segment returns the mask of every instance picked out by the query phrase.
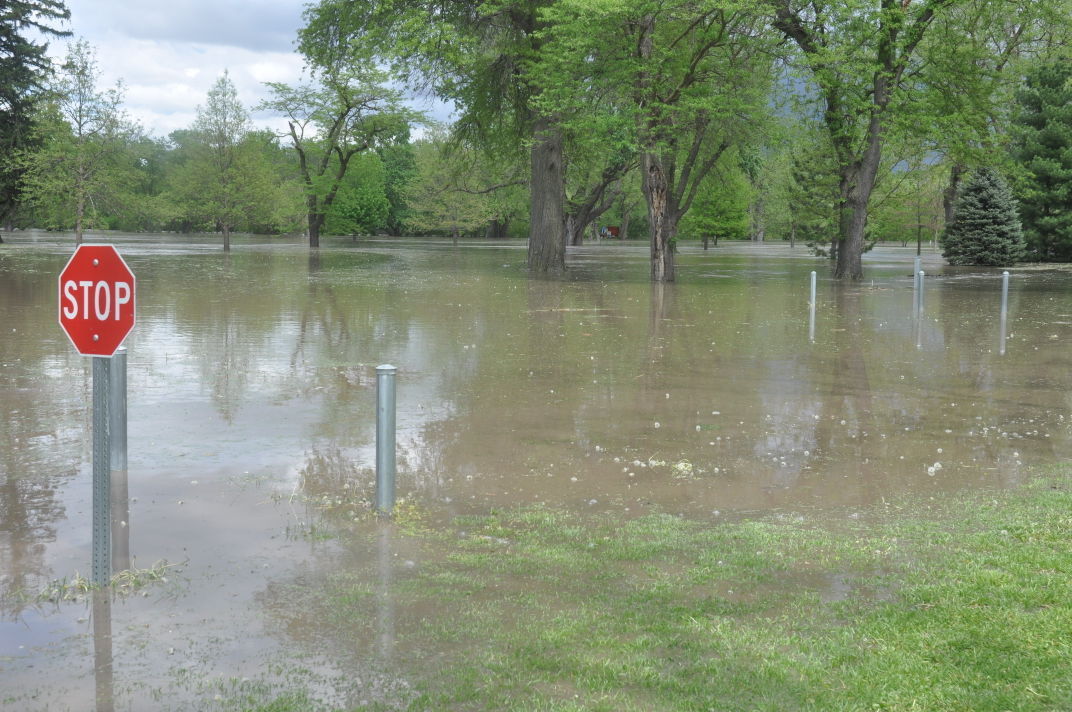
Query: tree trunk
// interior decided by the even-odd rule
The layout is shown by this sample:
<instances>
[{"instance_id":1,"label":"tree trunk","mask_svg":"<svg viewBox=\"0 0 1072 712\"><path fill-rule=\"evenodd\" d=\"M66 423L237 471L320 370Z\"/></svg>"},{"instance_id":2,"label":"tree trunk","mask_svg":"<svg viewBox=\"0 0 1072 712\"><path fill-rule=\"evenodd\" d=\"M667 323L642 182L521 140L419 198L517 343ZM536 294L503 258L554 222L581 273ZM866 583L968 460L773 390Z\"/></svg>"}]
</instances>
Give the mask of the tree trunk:
<instances>
[{"instance_id":1,"label":"tree trunk","mask_svg":"<svg viewBox=\"0 0 1072 712\"><path fill-rule=\"evenodd\" d=\"M319 248L320 236L320 232L326 216L322 213L309 211L307 218L309 237L309 244L310 248Z\"/></svg>"},{"instance_id":2,"label":"tree trunk","mask_svg":"<svg viewBox=\"0 0 1072 712\"><path fill-rule=\"evenodd\" d=\"M648 207L651 243L651 280L657 282L673 282L675 278L674 261L674 240L676 233L678 216L664 167L659 156L652 153L645 153L642 158L643 188Z\"/></svg>"},{"instance_id":3,"label":"tree trunk","mask_svg":"<svg viewBox=\"0 0 1072 712\"><path fill-rule=\"evenodd\" d=\"M81 245L83 241L85 202L85 197L80 190L76 205L75 228L75 242L76 246Z\"/></svg>"},{"instance_id":4,"label":"tree trunk","mask_svg":"<svg viewBox=\"0 0 1072 712\"><path fill-rule=\"evenodd\" d=\"M758 242L765 242L765 230L764 207L762 199L757 199L750 208L752 227L752 240Z\"/></svg>"},{"instance_id":5,"label":"tree trunk","mask_svg":"<svg viewBox=\"0 0 1072 712\"><path fill-rule=\"evenodd\" d=\"M496 239L505 237L507 233L507 229L508 221L498 218L494 218L488 223L485 235L486 239Z\"/></svg>"},{"instance_id":6,"label":"tree trunk","mask_svg":"<svg viewBox=\"0 0 1072 712\"><path fill-rule=\"evenodd\" d=\"M452 246L457 247L459 243L459 239L460 235L459 232L459 228L456 226L452 228Z\"/></svg>"},{"instance_id":7,"label":"tree trunk","mask_svg":"<svg viewBox=\"0 0 1072 712\"><path fill-rule=\"evenodd\" d=\"M841 198L838 242L834 275L835 279L859 280L863 278L862 258L870 198L875 182L881 157L881 138L882 128L880 114L876 112L872 116L868 129L868 144L859 160L841 168L840 194Z\"/></svg>"},{"instance_id":8,"label":"tree trunk","mask_svg":"<svg viewBox=\"0 0 1072 712\"><path fill-rule=\"evenodd\" d=\"M705 232L702 237L703 248L704 252L708 250L709 237Z\"/></svg>"},{"instance_id":9,"label":"tree trunk","mask_svg":"<svg viewBox=\"0 0 1072 712\"><path fill-rule=\"evenodd\" d=\"M564 209L565 189L563 167L563 140L560 132L545 118L536 119L533 132L535 141L530 153L531 187L530 230L528 250L528 267L531 272L540 275L559 276L565 271L565 219Z\"/></svg>"},{"instance_id":10,"label":"tree trunk","mask_svg":"<svg viewBox=\"0 0 1072 712\"><path fill-rule=\"evenodd\" d=\"M231 248L230 239L230 230L228 226L224 224L223 229L223 249L225 252L229 252Z\"/></svg>"},{"instance_id":11,"label":"tree trunk","mask_svg":"<svg viewBox=\"0 0 1072 712\"><path fill-rule=\"evenodd\" d=\"M790 245L791 249L795 249L795 244L796 224L791 222L790 229Z\"/></svg>"},{"instance_id":12,"label":"tree trunk","mask_svg":"<svg viewBox=\"0 0 1072 712\"><path fill-rule=\"evenodd\" d=\"M946 229L950 225L953 219L956 201L959 196L959 190L961 181L963 176L966 172L966 167L959 163L955 163L951 166L949 183L943 193L943 204L945 224Z\"/></svg>"},{"instance_id":13,"label":"tree trunk","mask_svg":"<svg viewBox=\"0 0 1072 712\"><path fill-rule=\"evenodd\" d=\"M566 214L565 219L565 228L564 226L566 241L567 245L576 247L583 244L583 230L585 226L574 214Z\"/></svg>"}]
</instances>

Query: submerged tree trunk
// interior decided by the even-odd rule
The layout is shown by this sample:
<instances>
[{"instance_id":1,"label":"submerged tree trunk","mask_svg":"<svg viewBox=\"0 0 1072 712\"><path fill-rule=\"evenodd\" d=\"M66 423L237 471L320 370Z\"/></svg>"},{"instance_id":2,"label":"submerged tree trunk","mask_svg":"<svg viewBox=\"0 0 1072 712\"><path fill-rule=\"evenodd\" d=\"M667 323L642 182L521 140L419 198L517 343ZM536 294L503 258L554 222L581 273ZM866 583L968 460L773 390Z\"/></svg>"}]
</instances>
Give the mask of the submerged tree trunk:
<instances>
[{"instance_id":1,"label":"submerged tree trunk","mask_svg":"<svg viewBox=\"0 0 1072 712\"><path fill-rule=\"evenodd\" d=\"M320 238L320 232L326 217L324 213L316 211L316 203L315 198L310 197L308 205L309 209L307 217L307 221L309 237L309 246L312 248L319 248Z\"/></svg>"},{"instance_id":2,"label":"submerged tree trunk","mask_svg":"<svg viewBox=\"0 0 1072 712\"><path fill-rule=\"evenodd\" d=\"M566 242L567 246L579 246L583 244L583 234L584 226L578 219L576 215L567 213L565 217L565 224L564 228L565 232Z\"/></svg>"},{"instance_id":3,"label":"submerged tree trunk","mask_svg":"<svg viewBox=\"0 0 1072 712\"><path fill-rule=\"evenodd\" d=\"M565 271L565 251L563 145L561 133L546 118L535 121L534 132L535 141L530 154L531 185L530 230L528 250L528 267L531 272L540 275L559 276Z\"/></svg>"},{"instance_id":4,"label":"submerged tree trunk","mask_svg":"<svg viewBox=\"0 0 1072 712\"><path fill-rule=\"evenodd\" d=\"M488 222L488 224L485 235L487 239L497 239L507 237L508 231L509 219L495 218Z\"/></svg>"},{"instance_id":5,"label":"submerged tree trunk","mask_svg":"<svg viewBox=\"0 0 1072 712\"><path fill-rule=\"evenodd\" d=\"M223 225L223 249L225 252L229 252L231 248L230 235L230 229L227 225Z\"/></svg>"},{"instance_id":6,"label":"submerged tree trunk","mask_svg":"<svg viewBox=\"0 0 1072 712\"><path fill-rule=\"evenodd\" d=\"M876 180L881 156L881 136L882 132L881 113L877 111L872 114L868 127L867 146L859 160L843 166L841 170L840 193L841 198L840 213L840 225L834 274L835 279L859 280L863 278L862 261L870 197ZM875 93L881 93L877 87Z\"/></svg>"},{"instance_id":7,"label":"submerged tree trunk","mask_svg":"<svg viewBox=\"0 0 1072 712\"><path fill-rule=\"evenodd\" d=\"M669 186L667 174L660 157L652 153L645 153L642 160L643 182L643 190L647 201L649 218L651 243L651 280L657 282L671 282L675 280L674 250L678 216L674 198Z\"/></svg>"},{"instance_id":8,"label":"submerged tree trunk","mask_svg":"<svg viewBox=\"0 0 1072 712\"><path fill-rule=\"evenodd\" d=\"M758 242L765 242L766 226L764 212L764 204L762 198L755 201L750 208L750 213L752 229L751 240Z\"/></svg>"}]
</instances>

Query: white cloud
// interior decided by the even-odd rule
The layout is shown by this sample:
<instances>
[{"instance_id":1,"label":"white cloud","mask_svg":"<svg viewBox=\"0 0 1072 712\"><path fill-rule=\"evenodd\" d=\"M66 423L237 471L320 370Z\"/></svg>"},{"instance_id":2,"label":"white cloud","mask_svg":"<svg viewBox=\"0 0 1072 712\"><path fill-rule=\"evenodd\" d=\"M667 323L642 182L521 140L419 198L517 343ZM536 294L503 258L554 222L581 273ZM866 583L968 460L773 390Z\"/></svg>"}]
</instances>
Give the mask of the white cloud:
<instances>
[{"instance_id":1,"label":"white cloud","mask_svg":"<svg viewBox=\"0 0 1072 712\"><path fill-rule=\"evenodd\" d=\"M148 2L144 0L67 0L74 37L86 39L96 50L102 89L123 81L127 112L158 138L191 125L212 84L226 69L235 85L240 99L250 110L256 125L281 133L285 128L285 121L252 109L269 96L264 82L296 83L302 78L303 60L293 49L302 21L302 4L296 0L169 0L165 2ZM413 105L444 121L450 111L445 105L434 101L414 100ZM61 59L66 50L64 42L52 41L50 53Z\"/></svg>"}]
</instances>

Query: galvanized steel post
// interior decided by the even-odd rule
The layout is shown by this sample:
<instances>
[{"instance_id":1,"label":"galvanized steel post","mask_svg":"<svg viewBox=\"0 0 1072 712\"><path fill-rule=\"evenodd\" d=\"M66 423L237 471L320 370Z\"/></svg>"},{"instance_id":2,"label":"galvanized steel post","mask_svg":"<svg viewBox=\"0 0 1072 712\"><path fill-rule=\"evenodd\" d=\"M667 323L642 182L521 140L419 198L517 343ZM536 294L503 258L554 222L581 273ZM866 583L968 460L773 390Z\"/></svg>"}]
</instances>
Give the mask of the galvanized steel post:
<instances>
[{"instance_id":1,"label":"galvanized steel post","mask_svg":"<svg viewBox=\"0 0 1072 712\"><path fill-rule=\"evenodd\" d=\"M1000 355L1004 355L1006 350L1007 311L1008 303L1009 276L1009 271L1004 271L1002 281L1002 291L1000 321L1000 344L999 351Z\"/></svg>"},{"instance_id":2,"label":"galvanized steel post","mask_svg":"<svg viewBox=\"0 0 1072 712\"><path fill-rule=\"evenodd\" d=\"M107 586L111 576L111 446L110 439L111 419L111 366L107 357L93 357L92 362L92 436L93 446L92 481L92 583L99 586Z\"/></svg>"},{"instance_id":3,"label":"galvanized steel post","mask_svg":"<svg viewBox=\"0 0 1072 712\"><path fill-rule=\"evenodd\" d=\"M376 440L376 510L382 513L391 513L395 503L396 433L396 408L395 383L396 367L385 364L377 367L377 417Z\"/></svg>"},{"instance_id":4,"label":"galvanized steel post","mask_svg":"<svg viewBox=\"0 0 1072 712\"><path fill-rule=\"evenodd\" d=\"M809 340L814 343L815 337L816 294L816 288L817 272L811 271L810 276L809 327Z\"/></svg>"}]
</instances>

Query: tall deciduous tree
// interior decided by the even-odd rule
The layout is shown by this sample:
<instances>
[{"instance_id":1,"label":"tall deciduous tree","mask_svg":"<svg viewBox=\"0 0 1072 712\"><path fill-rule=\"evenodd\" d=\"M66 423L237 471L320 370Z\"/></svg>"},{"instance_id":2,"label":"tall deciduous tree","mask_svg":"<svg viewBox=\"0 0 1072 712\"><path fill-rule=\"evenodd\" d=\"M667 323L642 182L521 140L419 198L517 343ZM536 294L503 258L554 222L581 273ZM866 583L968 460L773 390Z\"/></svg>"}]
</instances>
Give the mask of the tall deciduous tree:
<instances>
[{"instance_id":1,"label":"tall deciduous tree","mask_svg":"<svg viewBox=\"0 0 1072 712\"><path fill-rule=\"evenodd\" d=\"M6 227L10 229L19 194L20 165L15 156L31 147L31 125L34 108L45 89L51 63L47 55L48 43L40 41L33 36L47 37L68 36L69 32L58 29L57 24L69 20L70 14L64 3L57 0L5 0L0 6L0 228Z\"/></svg>"},{"instance_id":2,"label":"tall deciduous tree","mask_svg":"<svg viewBox=\"0 0 1072 712\"><path fill-rule=\"evenodd\" d=\"M197 115L187 140L188 158L177 175L175 182L187 215L206 223L210 229L219 230L223 236L223 250L230 251L230 235L239 225L248 225L269 212L273 181L269 167L264 160L248 114L238 97L237 89L225 71L209 90L205 104L197 108Z\"/></svg>"},{"instance_id":3,"label":"tall deciduous tree","mask_svg":"<svg viewBox=\"0 0 1072 712\"><path fill-rule=\"evenodd\" d=\"M619 108L631 125L631 134L640 159L642 185L648 208L651 245L651 278L658 282L674 281L674 249L679 221L690 209L702 182L728 147L740 141L748 128L759 125L769 81L770 54L764 41L762 17L751 4L729 0L661 0L627 1L561 0L546 16L553 21L548 34L554 40L543 48L541 101L567 125L575 117L584 122L584 110L593 93Z\"/></svg>"},{"instance_id":4,"label":"tall deciduous tree","mask_svg":"<svg viewBox=\"0 0 1072 712\"><path fill-rule=\"evenodd\" d=\"M260 107L277 112L287 120L289 138L295 151L303 184L310 247L319 247L319 239L327 214L335 200L352 158L358 154L408 137L410 123L421 118L418 114L402 107L400 94L386 86L386 75L371 61L357 61L348 55L344 60L321 66L314 72L318 81L292 87L281 83L267 83L273 96Z\"/></svg>"},{"instance_id":5,"label":"tall deciduous tree","mask_svg":"<svg viewBox=\"0 0 1072 712\"><path fill-rule=\"evenodd\" d=\"M895 133L930 139L933 145L951 154L955 165L973 150L991 146L994 129L1000 127L1006 95L1002 90L1004 66L1035 43L1049 43L1048 35L1067 34L1069 23L1066 0L1016 0L1010 4L993 0L768 0L775 25L793 44L821 103L821 113L839 169L839 224L834 277L860 280L869 206L888 137Z\"/></svg>"},{"instance_id":6,"label":"tall deciduous tree","mask_svg":"<svg viewBox=\"0 0 1072 712\"><path fill-rule=\"evenodd\" d=\"M902 109L909 94L925 79L912 64L929 29L941 12L958 0L824 0L804 2L793 0L771 0L775 26L796 45L823 101L822 114L837 161L839 173L839 224L834 277L861 280L865 233L869 204L880 165L886 134L891 127L891 115Z\"/></svg>"},{"instance_id":7,"label":"tall deciduous tree","mask_svg":"<svg viewBox=\"0 0 1072 712\"><path fill-rule=\"evenodd\" d=\"M474 3L451 0L385 0L357 3L346 0L321 0L306 12L307 26L301 33L301 49L318 65L330 65L343 56L363 56L371 46L413 86L430 89L460 109L456 127L463 140L489 150L512 155L520 142L528 148L530 207L528 265L533 274L560 275L565 269L565 173L564 136L557 115L538 109L534 101L540 91L534 79L540 75L542 54L548 23L543 14L552 0L480 0Z\"/></svg>"},{"instance_id":8,"label":"tall deciduous tree","mask_svg":"<svg viewBox=\"0 0 1072 712\"><path fill-rule=\"evenodd\" d=\"M106 211L117 212L137 178L128 150L140 136L140 129L122 110L122 85L102 91L97 88L99 73L92 48L83 39L72 44L52 89L56 98L36 116L36 130L40 146L23 154L21 164L25 170L22 183L30 199L40 208L47 210L67 210L74 228L76 244L80 244L86 227L95 224Z\"/></svg>"},{"instance_id":9,"label":"tall deciduous tree","mask_svg":"<svg viewBox=\"0 0 1072 712\"><path fill-rule=\"evenodd\" d=\"M1043 63L1032 71L1018 96L1020 111L1017 119L1016 142L1016 156L1021 163L1023 175L1019 188L1021 210L1028 244L1041 260L1072 261L1072 59Z\"/></svg>"}]
</instances>

